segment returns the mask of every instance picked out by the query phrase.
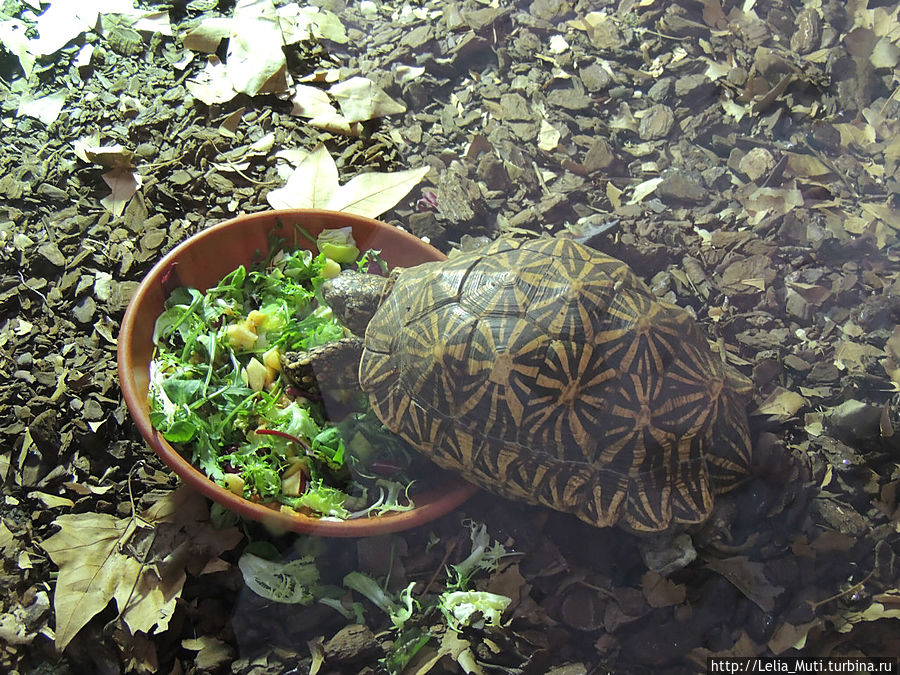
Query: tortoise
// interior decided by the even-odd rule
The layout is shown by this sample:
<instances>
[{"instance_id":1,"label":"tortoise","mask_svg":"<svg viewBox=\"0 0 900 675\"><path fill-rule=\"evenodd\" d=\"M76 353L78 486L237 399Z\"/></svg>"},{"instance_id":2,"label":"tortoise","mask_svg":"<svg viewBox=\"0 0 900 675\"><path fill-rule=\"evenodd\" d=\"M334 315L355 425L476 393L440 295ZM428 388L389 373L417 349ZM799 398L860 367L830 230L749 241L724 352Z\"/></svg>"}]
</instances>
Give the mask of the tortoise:
<instances>
[{"instance_id":1,"label":"tortoise","mask_svg":"<svg viewBox=\"0 0 900 675\"><path fill-rule=\"evenodd\" d=\"M283 371L291 382L315 377L335 387L341 372L355 377L381 421L440 466L454 471L489 492L566 512L600 528L615 525L636 533L673 531L708 519L716 495L736 487L750 472L751 446L746 409L752 393L751 381L722 362L688 311L658 300L626 264L570 239L547 237L526 240L503 237L478 250L394 272L388 277L346 272L324 284L323 297L353 336L310 352L291 352L282 356Z\"/></svg>"}]
</instances>

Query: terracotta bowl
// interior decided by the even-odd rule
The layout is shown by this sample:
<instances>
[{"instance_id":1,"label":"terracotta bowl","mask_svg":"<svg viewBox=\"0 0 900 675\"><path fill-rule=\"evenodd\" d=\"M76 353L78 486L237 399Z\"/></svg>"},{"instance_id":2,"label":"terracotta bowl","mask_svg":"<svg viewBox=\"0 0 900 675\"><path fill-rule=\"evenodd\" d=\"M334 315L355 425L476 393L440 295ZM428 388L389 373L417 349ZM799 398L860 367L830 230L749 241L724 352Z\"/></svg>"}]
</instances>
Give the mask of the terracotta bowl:
<instances>
[{"instance_id":1,"label":"terracotta bowl","mask_svg":"<svg viewBox=\"0 0 900 675\"><path fill-rule=\"evenodd\" d=\"M215 285L228 273L240 265L248 266L268 252L270 232L286 238L291 246L311 248L313 243L295 231L298 226L314 237L323 229L351 226L360 250L377 249L390 266L408 266L445 258L440 252L412 235L380 222L356 215L312 209L271 211L241 216L214 226L190 238L171 251L149 272L136 291L124 316L118 340L118 368L122 391L129 411L145 441L183 481L207 497L244 517L263 522L274 528L324 536L343 537L369 536L411 528L432 520L452 510L475 493L476 488L455 475L447 474L436 489L414 496L415 508L405 512L341 521L317 519L296 513L284 513L275 508L247 500L216 484L184 458L151 425L148 414L149 365L153 353L152 332L168 293L180 284L204 290Z\"/></svg>"}]
</instances>

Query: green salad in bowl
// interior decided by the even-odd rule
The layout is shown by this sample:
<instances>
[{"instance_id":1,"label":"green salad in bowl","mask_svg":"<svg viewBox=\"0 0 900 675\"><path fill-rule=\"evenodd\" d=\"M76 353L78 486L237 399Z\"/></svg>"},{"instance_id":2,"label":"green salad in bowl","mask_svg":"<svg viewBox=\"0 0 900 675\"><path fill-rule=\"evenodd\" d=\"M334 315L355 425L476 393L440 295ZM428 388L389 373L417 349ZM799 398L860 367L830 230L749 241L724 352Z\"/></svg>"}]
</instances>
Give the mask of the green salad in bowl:
<instances>
[{"instance_id":1,"label":"green salad in bowl","mask_svg":"<svg viewBox=\"0 0 900 675\"><path fill-rule=\"evenodd\" d=\"M299 390L282 378L280 360L283 352L309 349L344 337L344 329L319 299L319 286L348 266L384 275L388 269L376 250L358 251L350 228L324 229L315 240L318 253L302 248L291 250L274 241L266 257L249 267L239 266L208 290L182 286L172 289L155 323L148 395L150 424L174 447L218 485L247 500L319 518L348 519L413 509L417 489L427 487L433 465L380 423L362 394L340 403L347 412L339 421L328 420L327 402L319 392Z\"/></svg>"}]
</instances>

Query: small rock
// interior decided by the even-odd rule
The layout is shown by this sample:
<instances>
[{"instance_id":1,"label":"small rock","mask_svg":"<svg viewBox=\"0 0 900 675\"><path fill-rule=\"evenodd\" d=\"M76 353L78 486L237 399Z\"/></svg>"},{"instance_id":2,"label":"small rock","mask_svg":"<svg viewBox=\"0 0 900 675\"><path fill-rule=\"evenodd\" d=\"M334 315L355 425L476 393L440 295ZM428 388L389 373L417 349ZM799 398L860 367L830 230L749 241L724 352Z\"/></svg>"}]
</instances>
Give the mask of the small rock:
<instances>
[{"instance_id":1,"label":"small rock","mask_svg":"<svg viewBox=\"0 0 900 675\"><path fill-rule=\"evenodd\" d=\"M647 110L645 115L641 118L639 126L639 135L642 140L653 140L665 138L669 133L674 125L675 119L674 113L671 108L663 104L656 104Z\"/></svg>"}]
</instances>

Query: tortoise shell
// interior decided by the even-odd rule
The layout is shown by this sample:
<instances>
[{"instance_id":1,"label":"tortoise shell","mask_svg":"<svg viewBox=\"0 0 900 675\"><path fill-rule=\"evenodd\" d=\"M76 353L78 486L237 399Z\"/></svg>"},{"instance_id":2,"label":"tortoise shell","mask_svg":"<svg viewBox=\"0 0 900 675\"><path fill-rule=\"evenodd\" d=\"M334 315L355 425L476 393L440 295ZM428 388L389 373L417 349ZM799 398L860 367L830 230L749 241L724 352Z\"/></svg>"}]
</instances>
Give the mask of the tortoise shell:
<instances>
[{"instance_id":1,"label":"tortoise shell","mask_svg":"<svg viewBox=\"0 0 900 675\"><path fill-rule=\"evenodd\" d=\"M360 373L361 384L381 421L443 467L456 471L489 492L569 512L596 526L618 525L637 532L661 531L677 523L697 523L709 516L715 495L735 487L748 473L751 452L746 412L751 392L750 381L723 365L690 315L679 307L660 302L623 262L567 239L546 238L530 240L502 238L477 251L402 271L366 330Z\"/></svg>"}]
</instances>

